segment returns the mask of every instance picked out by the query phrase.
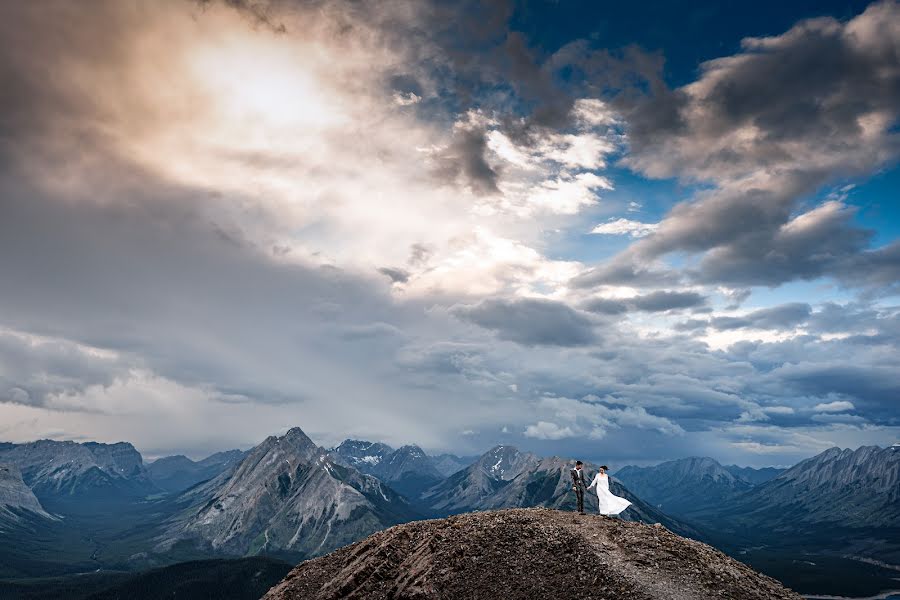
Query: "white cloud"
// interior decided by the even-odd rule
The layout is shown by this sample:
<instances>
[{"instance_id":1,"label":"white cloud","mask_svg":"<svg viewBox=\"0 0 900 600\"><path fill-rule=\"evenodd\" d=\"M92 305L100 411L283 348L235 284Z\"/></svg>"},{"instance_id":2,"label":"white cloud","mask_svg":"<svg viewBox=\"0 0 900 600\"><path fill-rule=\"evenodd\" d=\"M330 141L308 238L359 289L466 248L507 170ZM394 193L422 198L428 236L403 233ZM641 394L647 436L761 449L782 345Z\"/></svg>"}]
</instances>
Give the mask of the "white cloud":
<instances>
[{"instance_id":1,"label":"white cloud","mask_svg":"<svg viewBox=\"0 0 900 600\"><path fill-rule=\"evenodd\" d=\"M604 223L598 225L590 232L594 234L617 235L629 235L633 238L643 237L652 233L657 229L658 223L645 223L622 218L611 219Z\"/></svg>"},{"instance_id":2,"label":"white cloud","mask_svg":"<svg viewBox=\"0 0 900 600\"><path fill-rule=\"evenodd\" d=\"M529 425L524 431L524 436L544 440L558 440L571 437L575 435L571 428L567 426L561 427L555 423L544 421L540 421L535 424Z\"/></svg>"},{"instance_id":3,"label":"white cloud","mask_svg":"<svg viewBox=\"0 0 900 600\"><path fill-rule=\"evenodd\" d=\"M820 412L834 413L847 411L855 408L854 404L848 401L843 400L841 401L836 401L817 404L814 408L815 411Z\"/></svg>"}]
</instances>

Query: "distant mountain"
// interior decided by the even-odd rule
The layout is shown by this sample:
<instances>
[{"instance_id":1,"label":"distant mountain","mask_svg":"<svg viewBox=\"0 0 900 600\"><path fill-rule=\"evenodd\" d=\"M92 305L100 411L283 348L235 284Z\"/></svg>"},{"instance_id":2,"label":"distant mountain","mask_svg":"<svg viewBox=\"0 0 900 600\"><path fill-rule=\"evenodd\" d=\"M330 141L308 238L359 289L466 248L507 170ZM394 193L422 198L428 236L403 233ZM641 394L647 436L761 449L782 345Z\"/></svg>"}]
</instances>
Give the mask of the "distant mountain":
<instances>
[{"instance_id":1,"label":"distant mountain","mask_svg":"<svg viewBox=\"0 0 900 600\"><path fill-rule=\"evenodd\" d=\"M420 499L437 514L451 514L476 510L488 510L506 508L543 507L571 510L575 508L576 500L571 488L570 470L575 465L573 460L558 457L540 458L533 454L521 451L511 446L497 446L489 451L473 464L426 491ZM625 520L664 524L671 529L689 535L696 535L696 531L647 504L628 490L618 481L611 479L610 488L614 494L627 498L633 505L620 516ZM596 495L590 492L585 499L586 511L596 513ZM598 471L597 466L586 462L585 468L590 477Z\"/></svg>"},{"instance_id":2,"label":"distant mountain","mask_svg":"<svg viewBox=\"0 0 900 600\"><path fill-rule=\"evenodd\" d=\"M728 506L720 507L716 514L728 516L732 521L758 527L788 526L797 527L803 524L830 524L845 528L900 527L900 452L873 446L864 446L856 450L833 448L799 463L773 479L753 489Z\"/></svg>"},{"instance_id":3,"label":"distant mountain","mask_svg":"<svg viewBox=\"0 0 900 600\"><path fill-rule=\"evenodd\" d=\"M11 518L18 519L21 512L25 511L45 517L51 517L44 510L37 498L32 491L25 483L17 467L13 465L0 464L0 521Z\"/></svg>"},{"instance_id":4,"label":"distant mountain","mask_svg":"<svg viewBox=\"0 0 900 600\"><path fill-rule=\"evenodd\" d=\"M244 453L238 449L214 454L200 461L194 461L182 455L169 456L158 459L147 466L147 472L151 481L162 490L169 492L179 492L199 483L213 478L225 470L233 467L244 457Z\"/></svg>"},{"instance_id":5,"label":"distant mountain","mask_svg":"<svg viewBox=\"0 0 900 600\"><path fill-rule=\"evenodd\" d=\"M479 456L462 456L447 453L433 456L432 459L435 467L445 478L467 467L477 460Z\"/></svg>"},{"instance_id":6,"label":"distant mountain","mask_svg":"<svg viewBox=\"0 0 900 600\"><path fill-rule=\"evenodd\" d=\"M436 467L432 459L419 447L415 445L406 445L389 454L375 469L374 475L403 495L408 498L417 498L421 492L444 478L440 471Z\"/></svg>"},{"instance_id":7,"label":"distant mountain","mask_svg":"<svg viewBox=\"0 0 900 600\"><path fill-rule=\"evenodd\" d=\"M336 447L330 450L330 454L338 463L353 467L363 473L374 475L377 467L395 450L386 444L366 441L347 439Z\"/></svg>"},{"instance_id":8,"label":"distant mountain","mask_svg":"<svg viewBox=\"0 0 900 600\"><path fill-rule=\"evenodd\" d=\"M186 491L181 498L186 507L168 523L163 534L157 538L156 552L166 552L180 544L187 544L221 554L242 555L281 553L295 558L320 554L354 541L377 530L418 517L406 501L376 478L335 462L325 449L318 447L297 427L280 437L270 437L248 452L236 468Z\"/></svg>"},{"instance_id":9,"label":"distant mountain","mask_svg":"<svg viewBox=\"0 0 900 600\"><path fill-rule=\"evenodd\" d=\"M640 497L669 514L686 517L710 508L720 506L752 488L753 484L743 477L736 475L713 459L702 457L692 457L665 462L651 467L626 466L616 472L616 476Z\"/></svg>"},{"instance_id":10,"label":"distant mountain","mask_svg":"<svg viewBox=\"0 0 900 600\"><path fill-rule=\"evenodd\" d=\"M363 473L375 476L409 499L415 499L426 489L444 478L442 470L438 468L436 461L416 445L407 445L395 450L385 444L349 439L330 451L330 455L340 464L353 467Z\"/></svg>"},{"instance_id":11,"label":"distant mountain","mask_svg":"<svg viewBox=\"0 0 900 600\"><path fill-rule=\"evenodd\" d=\"M741 467L734 465L723 466L726 470L739 479L747 482L754 486L764 483L773 479L785 471L783 468L767 467L763 468Z\"/></svg>"},{"instance_id":12,"label":"distant mountain","mask_svg":"<svg viewBox=\"0 0 900 600\"><path fill-rule=\"evenodd\" d=\"M457 472L424 492L420 497L420 501L438 514L452 514L480 508L484 502L522 472L538 464L540 460L536 455L520 451L512 446L496 446L487 452L467 468Z\"/></svg>"},{"instance_id":13,"label":"distant mountain","mask_svg":"<svg viewBox=\"0 0 900 600\"><path fill-rule=\"evenodd\" d=\"M24 480L44 506L52 511L56 510L55 504L64 504L66 509L102 510L109 502L125 497L142 497L157 490L150 479L139 452L129 443L102 444L94 442L82 443L63 441L40 440L24 444L4 444L0 449L0 462L15 465L20 471Z\"/></svg>"}]
</instances>

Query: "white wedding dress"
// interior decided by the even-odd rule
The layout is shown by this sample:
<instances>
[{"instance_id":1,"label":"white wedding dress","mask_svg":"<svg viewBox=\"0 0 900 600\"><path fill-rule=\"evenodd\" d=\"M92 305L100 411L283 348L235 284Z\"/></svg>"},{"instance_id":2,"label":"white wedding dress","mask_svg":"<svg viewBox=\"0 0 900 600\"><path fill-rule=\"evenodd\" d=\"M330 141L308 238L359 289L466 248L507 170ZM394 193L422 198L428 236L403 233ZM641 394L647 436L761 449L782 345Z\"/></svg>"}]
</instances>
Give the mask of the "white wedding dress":
<instances>
[{"instance_id":1,"label":"white wedding dress","mask_svg":"<svg viewBox=\"0 0 900 600\"><path fill-rule=\"evenodd\" d=\"M631 503L627 500L611 493L609 489L609 477L602 473L598 473L588 487L588 489L595 486L599 501L599 512L603 515L617 515L626 509Z\"/></svg>"}]
</instances>

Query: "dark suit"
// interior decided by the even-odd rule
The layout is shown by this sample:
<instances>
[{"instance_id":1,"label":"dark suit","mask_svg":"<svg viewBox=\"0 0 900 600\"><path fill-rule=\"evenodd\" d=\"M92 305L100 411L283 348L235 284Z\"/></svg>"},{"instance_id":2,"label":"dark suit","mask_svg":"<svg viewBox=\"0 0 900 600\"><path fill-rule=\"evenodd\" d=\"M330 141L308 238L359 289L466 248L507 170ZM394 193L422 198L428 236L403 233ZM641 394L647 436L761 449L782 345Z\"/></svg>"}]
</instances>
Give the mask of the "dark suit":
<instances>
[{"instance_id":1,"label":"dark suit","mask_svg":"<svg viewBox=\"0 0 900 600\"><path fill-rule=\"evenodd\" d=\"M584 510L584 496L587 485L584 476L584 469L573 469L571 471L571 475L573 483L573 488L576 493L578 512L583 514Z\"/></svg>"}]
</instances>

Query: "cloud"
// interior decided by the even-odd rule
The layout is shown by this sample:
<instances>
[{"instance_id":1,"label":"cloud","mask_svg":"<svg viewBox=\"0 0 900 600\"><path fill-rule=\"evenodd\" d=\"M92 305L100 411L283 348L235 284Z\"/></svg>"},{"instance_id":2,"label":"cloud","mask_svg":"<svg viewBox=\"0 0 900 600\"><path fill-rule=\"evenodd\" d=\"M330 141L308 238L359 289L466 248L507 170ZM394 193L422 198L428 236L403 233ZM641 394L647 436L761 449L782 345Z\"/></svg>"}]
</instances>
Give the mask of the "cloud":
<instances>
[{"instance_id":1,"label":"cloud","mask_svg":"<svg viewBox=\"0 0 900 600\"><path fill-rule=\"evenodd\" d=\"M458 305L451 308L450 312L455 316L496 332L499 338L527 345L579 346L589 344L597 340L592 321L581 313L560 302L540 299L514 299L512 300L485 300L473 305Z\"/></svg>"},{"instance_id":2,"label":"cloud","mask_svg":"<svg viewBox=\"0 0 900 600\"><path fill-rule=\"evenodd\" d=\"M605 223L597 225L591 230L591 234L621 235L629 235L633 238L637 238L645 236L656 230L658 224L652 223L644 223L622 218L617 219L610 219Z\"/></svg>"},{"instance_id":3,"label":"cloud","mask_svg":"<svg viewBox=\"0 0 900 600\"><path fill-rule=\"evenodd\" d=\"M793 327L805 321L811 314L811 306L805 303L789 303L773 307L757 310L738 317L713 317L709 323L713 328L720 330L729 330L749 328L760 329L785 329Z\"/></svg>"},{"instance_id":4,"label":"cloud","mask_svg":"<svg viewBox=\"0 0 900 600\"><path fill-rule=\"evenodd\" d=\"M685 292L658 291L648 294L635 297L629 302L638 310L650 312L658 312L703 306L706 302L706 298L700 294L695 292Z\"/></svg>"},{"instance_id":5,"label":"cloud","mask_svg":"<svg viewBox=\"0 0 900 600\"><path fill-rule=\"evenodd\" d=\"M613 315L629 311L660 312L702 307L706 305L706 297L696 292L682 292L659 290L647 294L621 299L598 297L592 298L583 304L583 308L590 312Z\"/></svg>"},{"instance_id":6,"label":"cloud","mask_svg":"<svg viewBox=\"0 0 900 600\"><path fill-rule=\"evenodd\" d=\"M799 201L838 177L865 176L896 159L900 143L892 125L900 115L900 73L892 68L894 40L900 9L894 1L873 3L865 12L845 23L826 17L802 21L780 36L744 39L741 53L704 63L700 79L690 84L624 107L632 152L623 162L649 177L673 177L712 184L712 188L697 194L694 200L677 205L658 225L656 231L626 251L632 260L643 261L672 252L706 253L694 276L700 281L747 285L776 285L787 281L831 275L853 285L885 285L881 274L872 281L850 275L847 265L877 255L883 266L868 270L889 273L896 269L891 252L865 251L872 234L852 224L853 209L833 199L803 213ZM815 66L827 63L835 66L824 71Z\"/></svg>"},{"instance_id":7,"label":"cloud","mask_svg":"<svg viewBox=\"0 0 900 600\"><path fill-rule=\"evenodd\" d=\"M197 454L253 443L295 421L325 445L351 435L475 453L500 441L619 460L705 453L742 460L741 447L761 449L767 460L788 462L828 445L870 443L896 437L897 309L873 298L896 288L896 242L875 248L843 191L818 203L814 194L889 163L896 143L867 109L892 110L870 82L877 70L892 87L892 72L876 69L894 9L834 26L859 38L827 33L819 21L777 38L779 49L752 46L703 70L695 86L668 91L660 78L663 57L628 48L617 54L577 40L549 55L522 34L510 35L512 3L416 5L347 3L262 4L269 26L246 13L244 3L167 3L158 7L100 1L89 9L9 3L0 7L0 67L10 83L0 108L0 437L17 440L53 436L135 441L142 450ZM620 169L679 177L692 197L656 224L627 219L604 223L635 237L630 251L586 267L581 233L623 204L612 192ZM790 95L773 88L772 106L745 107L727 91L749 77L765 88L766 69L780 73L818 35L826 51L836 35L867 61L857 73L835 61L810 119L777 124ZM840 304L766 306L766 291L752 290L757 310L732 313L753 286L826 275L874 294ZM670 326L676 310L713 314ZM853 414L813 408L850 402ZM663 204L655 195L644 202L655 213ZM721 296L731 307L717 313Z\"/></svg>"},{"instance_id":8,"label":"cloud","mask_svg":"<svg viewBox=\"0 0 900 600\"><path fill-rule=\"evenodd\" d=\"M568 426L562 427L550 422L540 421L535 424L527 426L523 434L528 437L546 440L557 440L570 437L574 437L574 432Z\"/></svg>"},{"instance_id":9,"label":"cloud","mask_svg":"<svg viewBox=\"0 0 900 600\"><path fill-rule=\"evenodd\" d=\"M814 411L831 413L842 412L849 410L853 410L855 408L852 402L846 401L833 401L833 402L817 404L814 408Z\"/></svg>"}]
</instances>

